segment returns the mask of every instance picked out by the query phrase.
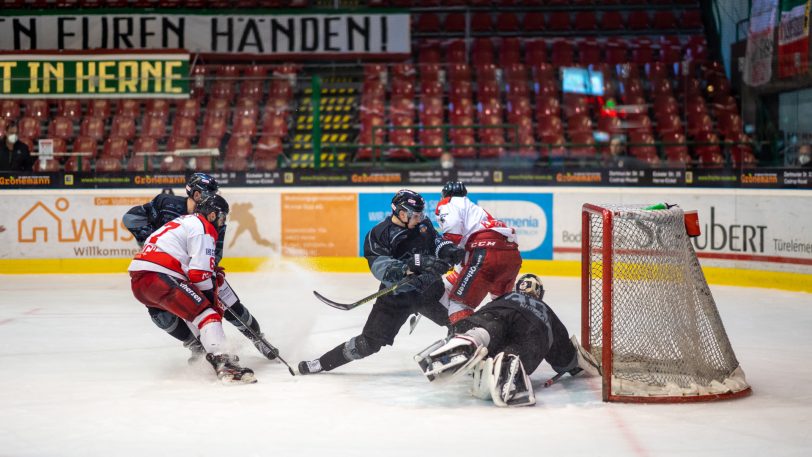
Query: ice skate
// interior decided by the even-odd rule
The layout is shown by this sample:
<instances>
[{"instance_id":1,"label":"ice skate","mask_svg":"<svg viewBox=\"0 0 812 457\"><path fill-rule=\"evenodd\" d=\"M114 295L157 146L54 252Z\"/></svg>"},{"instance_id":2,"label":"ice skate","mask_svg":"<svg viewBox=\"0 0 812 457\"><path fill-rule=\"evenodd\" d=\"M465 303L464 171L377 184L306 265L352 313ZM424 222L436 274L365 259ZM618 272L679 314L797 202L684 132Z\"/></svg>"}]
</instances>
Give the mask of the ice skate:
<instances>
[{"instance_id":1,"label":"ice skate","mask_svg":"<svg viewBox=\"0 0 812 457\"><path fill-rule=\"evenodd\" d=\"M235 356L230 356L226 354L215 355L207 353L206 358L212 365L219 379L225 384L240 383L247 384L257 382L252 369L242 367L238 364L239 358Z\"/></svg>"},{"instance_id":2,"label":"ice skate","mask_svg":"<svg viewBox=\"0 0 812 457\"><path fill-rule=\"evenodd\" d=\"M196 362L206 355L206 351L200 342L196 337L190 337L188 340L183 342L183 346L188 349L192 352L187 360L188 365L189 364L197 363Z\"/></svg>"},{"instance_id":3,"label":"ice skate","mask_svg":"<svg viewBox=\"0 0 812 457\"><path fill-rule=\"evenodd\" d=\"M269 360L274 360L277 358L278 350L275 348L266 344L262 341L264 338L264 334L260 334L260 339L257 339L251 336L249 336L253 344L261 354Z\"/></svg>"}]
</instances>

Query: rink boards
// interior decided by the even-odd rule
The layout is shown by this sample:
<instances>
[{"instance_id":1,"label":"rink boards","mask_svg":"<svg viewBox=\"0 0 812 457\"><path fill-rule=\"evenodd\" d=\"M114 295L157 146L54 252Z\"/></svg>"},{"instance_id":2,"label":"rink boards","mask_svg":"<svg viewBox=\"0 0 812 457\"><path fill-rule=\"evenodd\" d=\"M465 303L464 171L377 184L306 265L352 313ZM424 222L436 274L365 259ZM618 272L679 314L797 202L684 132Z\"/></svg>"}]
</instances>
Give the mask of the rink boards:
<instances>
[{"instance_id":1,"label":"rink boards","mask_svg":"<svg viewBox=\"0 0 812 457\"><path fill-rule=\"evenodd\" d=\"M698 209L702 234L693 242L710 283L769 287L812 292L812 210L809 205L812 192L800 190L559 188L485 186L469 188L470 197L497 217L517 228L526 270L548 275L576 276L580 273L581 207L584 203L677 203L685 210ZM314 189L228 188L222 192L231 205L225 248L225 267L233 271L255 271L272 266L275 258L296 259L318 271L364 272L369 270L361 254L365 232L390 213L389 202L397 187ZM152 190L115 190L8 190L0 194L0 210L4 216L0 225L0 273L105 273L123 271L138 248L120 218L130 207L149 201L154 195ZM430 218L440 197L438 188L416 188L427 200Z\"/></svg>"}]
</instances>

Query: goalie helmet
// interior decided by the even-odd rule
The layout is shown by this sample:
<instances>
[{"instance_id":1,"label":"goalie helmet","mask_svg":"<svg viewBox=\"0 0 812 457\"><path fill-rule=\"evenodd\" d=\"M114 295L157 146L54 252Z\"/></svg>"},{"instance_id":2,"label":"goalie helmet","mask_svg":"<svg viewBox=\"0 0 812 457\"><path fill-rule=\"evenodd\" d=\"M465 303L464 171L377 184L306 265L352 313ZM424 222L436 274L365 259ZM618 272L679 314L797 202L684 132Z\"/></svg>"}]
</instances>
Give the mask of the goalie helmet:
<instances>
[{"instance_id":1,"label":"goalie helmet","mask_svg":"<svg viewBox=\"0 0 812 457\"><path fill-rule=\"evenodd\" d=\"M467 190L464 184L460 181L448 181L444 186L441 193L443 198L452 197L456 196L461 197L467 196Z\"/></svg>"},{"instance_id":2,"label":"goalie helmet","mask_svg":"<svg viewBox=\"0 0 812 457\"><path fill-rule=\"evenodd\" d=\"M425 208L425 201L421 195L408 189L402 189L396 193L391 202L391 207L394 215L397 216L399 211L406 211L410 219L415 213L422 213Z\"/></svg>"},{"instance_id":3,"label":"goalie helmet","mask_svg":"<svg viewBox=\"0 0 812 457\"><path fill-rule=\"evenodd\" d=\"M533 274L523 274L518 280L515 286L515 291L519 293L533 297L538 300L542 300L545 292L542 282L539 277Z\"/></svg>"},{"instance_id":4,"label":"goalie helmet","mask_svg":"<svg viewBox=\"0 0 812 457\"><path fill-rule=\"evenodd\" d=\"M205 173L198 173L193 174L188 180L185 188L188 196L193 197L195 191L199 191L203 195L217 193L219 186L215 178Z\"/></svg>"},{"instance_id":5,"label":"goalie helmet","mask_svg":"<svg viewBox=\"0 0 812 457\"><path fill-rule=\"evenodd\" d=\"M225 199L221 196L216 194L204 194L204 196L199 203L196 204L195 208L195 212L206 216L213 212L217 214L217 219L215 220L217 227L222 227L229 212L229 205Z\"/></svg>"}]
</instances>

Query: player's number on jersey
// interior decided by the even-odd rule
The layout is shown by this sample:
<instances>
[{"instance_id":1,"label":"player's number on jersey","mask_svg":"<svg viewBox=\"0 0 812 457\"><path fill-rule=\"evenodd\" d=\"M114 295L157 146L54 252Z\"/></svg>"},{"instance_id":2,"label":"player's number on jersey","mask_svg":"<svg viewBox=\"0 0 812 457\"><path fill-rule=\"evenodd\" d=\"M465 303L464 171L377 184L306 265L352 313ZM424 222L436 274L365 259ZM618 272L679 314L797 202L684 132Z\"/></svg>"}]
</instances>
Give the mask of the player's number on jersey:
<instances>
[{"instance_id":1,"label":"player's number on jersey","mask_svg":"<svg viewBox=\"0 0 812 457\"><path fill-rule=\"evenodd\" d=\"M145 244L142 250L144 254L154 251L156 248L155 244L156 244L159 237L163 235L163 234L180 226L180 224L175 222L169 222L164 225L163 229L149 238L149 243Z\"/></svg>"}]
</instances>

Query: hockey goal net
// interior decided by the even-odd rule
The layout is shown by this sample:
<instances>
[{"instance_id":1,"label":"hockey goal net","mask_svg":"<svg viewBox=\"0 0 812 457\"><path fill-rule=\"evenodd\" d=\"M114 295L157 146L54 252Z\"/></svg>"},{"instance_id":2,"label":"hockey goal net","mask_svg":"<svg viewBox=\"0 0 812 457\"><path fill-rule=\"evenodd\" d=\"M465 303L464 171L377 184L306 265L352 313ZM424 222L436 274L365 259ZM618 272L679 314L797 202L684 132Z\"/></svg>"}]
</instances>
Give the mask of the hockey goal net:
<instances>
[{"instance_id":1,"label":"hockey goal net","mask_svg":"<svg viewBox=\"0 0 812 457\"><path fill-rule=\"evenodd\" d=\"M747 395L750 390L729 341L709 288L685 228L683 211L677 207L658 210L646 210L644 205L602 206L585 204L582 213L582 343L600 364L603 376L603 401L638 402L680 402L716 400Z\"/></svg>"}]
</instances>

